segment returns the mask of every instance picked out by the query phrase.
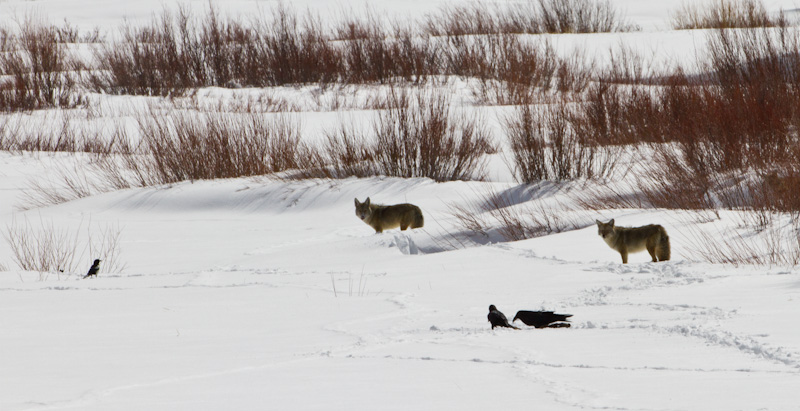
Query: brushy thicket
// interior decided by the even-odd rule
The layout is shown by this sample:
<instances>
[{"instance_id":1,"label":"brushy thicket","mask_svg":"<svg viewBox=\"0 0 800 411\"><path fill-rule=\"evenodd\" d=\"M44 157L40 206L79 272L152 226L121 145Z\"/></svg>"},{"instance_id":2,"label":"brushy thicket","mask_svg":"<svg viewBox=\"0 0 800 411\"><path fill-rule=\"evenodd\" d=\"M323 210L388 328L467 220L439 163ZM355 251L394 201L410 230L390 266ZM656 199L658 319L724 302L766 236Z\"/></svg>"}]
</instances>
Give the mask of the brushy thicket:
<instances>
[{"instance_id":1,"label":"brushy thicket","mask_svg":"<svg viewBox=\"0 0 800 411\"><path fill-rule=\"evenodd\" d=\"M78 152L95 153L101 155L115 153L131 153L132 149L130 142L119 124L112 124L104 125L88 122L76 111L63 110L50 112L35 117L24 113L17 112L0 116L0 150L14 152Z\"/></svg>"},{"instance_id":2,"label":"brushy thicket","mask_svg":"<svg viewBox=\"0 0 800 411\"><path fill-rule=\"evenodd\" d=\"M605 83L592 86L589 103L583 105L578 117L582 135L598 144L613 145L632 145L650 141L655 154L650 164L654 178L641 180L643 192L653 206L670 208L763 207L767 204L776 209L791 209L799 204L788 193L797 189L800 154L797 132L800 119L800 78L796 69L800 60L800 45L795 35L784 27L776 32L762 29L743 31L719 30L710 34L708 59L704 62L705 75L687 76L678 71L657 87L634 88Z\"/></svg>"},{"instance_id":3,"label":"brushy thicket","mask_svg":"<svg viewBox=\"0 0 800 411\"><path fill-rule=\"evenodd\" d=\"M19 35L15 36L6 30L0 33L0 52L0 71L0 112L31 110L58 107L76 107L81 101L77 89L76 79L69 72L78 65L67 52L63 44L59 40L59 30L30 19L23 23Z\"/></svg>"},{"instance_id":4,"label":"brushy thicket","mask_svg":"<svg viewBox=\"0 0 800 411\"><path fill-rule=\"evenodd\" d=\"M522 183L533 183L544 180L557 181L590 180L600 180L610 178L617 170L617 163L620 159L619 148L613 145L600 144L584 136L579 115L581 109L576 109L563 100L541 108L524 101L517 105L514 114L504 119L511 150L511 166L518 181Z\"/></svg>"},{"instance_id":5,"label":"brushy thicket","mask_svg":"<svg viewBox=\"0 0 800 411\"><path fill-rule=\"evenodd\" d=\"M589 79L589 67L557 56L548 44L541 45L522 41L513 34L528 32L592 32L630 29L607 1L581 0L580 12L562 0L540 0L489 12L481 2L458 7L459 12L478 17L486 13L489 20L478 25L486 25L488 36L473 37L474 30L453 28L454 10L446 8L429 16L423 24L393 24L389 27L373 13L347 18L328 28L311 12L300 14L280 3L267 17L257 17L246 23L221 15L212 5L203 16L196 17L184 6L173 12L166 10L149 24L137 27L126 25L115 39L102 42L94 48L96 67L89 70L66 53L65 42L101 40L97 31L83 38L71 26L57 27L27 21L18 36L4 28L0 32L0 46L13 52L0 54L0 72L13 77L0 82L0 111L27 110L51 107L74 107L82 101L77 91L78 84L93 91L114 94L179 97L198 87L262 87L305 84L420 84L450 74L483 81L488 101L507 104L494 82L512 85L518 95L523 88L536 87L563 91L584 89ZM528 29L508 29L508 19L527 22ZM439 22L444 26L436 30L433 22Z\"/></svg>"},{"instance_id":6,"label":"brushy thicket","mask_svg":"<svg viewBox=\"0 0 800 411\"><path fill-rule=\"evenodd\" d=\"M336 178L376 176L425 177L438 181L483 179L486 155L495 151L490 138L479 119L454 111L447 94L394 90L379 103L385 109L376 113L369 130L343 123L338 130L328 133L327 143L319 147L302 142L299 119L288 114L279 114L271 118L252 113L227 113L183 111L171 106L164 110L153 107L148 112L137 117L138 133L142 136L138 145L132 146L124 129L117 129L114 140L92 152L104 155L90 165L93 170L90 175L79 171L62 173L64 193L48 193L48 186L38 185L29 196L31 204L51 204L85 196L98 191L196 180L264 175L278 175L284 178ZM92 182L98 178L104 183Z\"/></svg>"},{"instance_id":7,"label":"brushy thicket","mask_svg":"<svg viewBox=\"0 0 800 411\"><path fill-rule=\"evenodd\" d=\"M417 39L411 30L398 28L386 33L381 23L374 19L345 21L331 34L325 31L319 18L309 13L299 16L291 9L279 4L267 21L257 20L249 25L221 16L212 8L201 21L194 18L183 8L175 15L165 11L155 23L141 28L126 27L120 40L107 44L99 50L96 57L103 70L89 79L94 90L117 94L180 96L191 88L211 86L234 87L250 86L263 87L314 83L319 85L361 83L384 83L401 79L407 81L419 81L438 72L432 60L436 54L430 41Z\"/></svg>"},{"instance_id":8,"label":"brushy thicket","mask_svg":"<svg viewBox=\"0 0 800 411\"><path fill-rule=\"evenodd\" d=\"M275 7L267 19L256 19L248 25L222 16L213 8L198 20L187 9L181 9L175 14L166 11L150 25L138 28L126 27L118 40L101 46L96 56L101 68L87 79L94 90L115 94L178 96L195 87L216 86L230 87L253 86L257 87L302 84L365 84L421 83L442 75L456 75L528 85L548 85L556 73L565 78L573 78L558 72L573 68L568 61L562 61L550 49L524 43L511 34L531 32L589 32L630 30L609 2L580 0L581 7L574 7L564 0L539 0L537 4L523 4L491 12L481 3L442 9L439 14L429 15L423 26L394 23L389 29L373 14L345 19L327 31L318 17L309 12L301 15L281 4ZM458 27L464 15L478 20L468 22L479 27ZM477 33L490 35L478 38L467 36ZM507 27L515 18L517 29ZM532 59L538 62L534 66L525 63Z\"/></svg>"},{"instance_id":9,"label":"brushy thicket","mask_svg":"<svg viewBox=\"0 0 800 411\"><path fill-rule=\"evenodd\" d=\"M672 24L674 29L693 29L714 28L718 29L735 28L750 28L765 27L786 26L787 22L783 14L773 18L769 14L761 1L757 0L708 0L700 3L685 2L681 8L672 16Z\"/></svg>"},{"instance_id":10,"label":"brushy thicket","mask_svg":"<svg viewBox=\"0 0 800 411\"><path fill-rule=\"evenodd\" d=\"M113 94L180 96L192 88L210 86L236 87L247 86L265 87L278 85L312 83L326 84L338 80L341 69L341 55L323 33L320 21L308 14L301 18L288 8L281 6L275 9L270 21L259 21L249 26L229 18L222 18L213 7L202 20L196 20L186 8L179 9L176 14L166 11L148 27L125 27L121 38L100 48L96 54L102 70L90 77L89 81L93 89Z\"/></svg>"},{"instance_id":11,"label":"brushy thicket","mask_svg":"<svg viewBox=\"0 0 800 411\"><path fill-rule=\"evenodd\" d=\"M270 120L258 115L227 115L208 113L200 115L175 111L165 115L140 116L139 121L144 151L152 157L152 163L145 165L130 165L133 170L143 176L142 181L154 181L161 184L180 181L262 175L300 168L305 146L300 142L300 125L285 116Z\"/></svg>"},{"instance_id":12,"label":"brushy thicket","mask_svg":"<svg viewBox=\"0 0 800 411\"><path fill-rule=\"evenodd\" d=\"M579 93L585 90L593 76L594 62L588 60L582 53L578 52L567 58L559 57L548 40L533 42L508 33L475 37L449 36L446 41L443 66L447 68L445 74L459 76L466 79L478 79L480 84L475 93L479 101L488 104L513 105L528 99L534 94L542 94L550 92L569 93Z\"/></svg>"},{"instance_id":13,"label":"brushy thicket","mask_svg":"<svg viewBox=\"0 0 800 411\"><path fill-rule=\"evenodd\" d=\"M500 34L583 33L614 32L639 30L636 26L625 22L616 8L607 0L538 0L525 2L515 2L501 5L476 2L458 5L447 5L441 8L439 13L428 15L424 22L424 28L427 33L434 36L454 36Z\"/></svg>"},{"instance_id":14,"label":"brushy thicket","mask_svg":"<svg viewBox=\"0 0 800 411\"><path fill-rule=\"evenodd\" d=\"M425 177L440 181L480 179L484 178L485 155L494 151L488 132L480 124L478 120L453 111L449 97L441 93L412 92L393 89L383 102L386 109L378 113L372 123L372 132L366 132L353 125L343 124L337 131L327 133L327 142L315 157L316 167L310 172L327 177L342 178L350 176L370 176L381 175L410 178Z\"/></svg>"},{"instance_id":15,"label":"brushy thicket","mask_svg":"<svg viewBox=\"0 0 800 411\"><path fill-rule=\"evenodd\" d=\"M61 42L78 38L74 31L29 24L17 35L0 30L1 57L0 109L7 111L76 106L76 81L94 90L116 94L179 96L202 86L266 86L306 84L385 84L401 86L424 83L448 74L474 79L483 102L518 106L504 121L510 145L510 164L520 182L607 178L616 171L616 148L646 144L652 155L650 179L641 179L642 189L651 205L688 208L766 204L777 209L797 209L789 193L797 188L798 67L800 51L796 35L782 24L763 19L763 6L752 0L722 1L702 10L731 22L733 16L748 16L753 25L778 26L774 31L755 29L743 31L721 30L711 33L703 75L685 75L680 69L653 77L645 76L640 57L623 52L614 56L611 70L600 72L580 54L560 59L548 42L530 42L514 33L615 31L631 29L608 2L582 0L584 7L567 7L568 1L540 0L493 8L481 3L445 7L416 25L386 25L375 15L347 18L327 28L312 13L298 14L281 4L266 18L255 18L247 24L222 15L212 7L198 19L186 9L166 12L144 27L125 27L120 37L97 48L98 69L72 75L82 67L68 56ZM325 146L313 150L299 143L299 129L242 117L234 118L211 114L154 116L138 123L144 139L137 152L151 154L160 181L252 175L299 169L297 175L365 175L424 176L440 181L480 177L484 154L493 150L479 121L454 114L446 95L415 96L402 91L375 105L382 108L369 132L345 125L328 134ZM93 146L74 136L88 134L65 124L60 134L10 139L17 127L6 119L0 125L0 143L7 150L62 150L119 153L135 149L111 143ZM542 91L560 93L548 106L533 105Z\"/></svg>"}]
</instances>

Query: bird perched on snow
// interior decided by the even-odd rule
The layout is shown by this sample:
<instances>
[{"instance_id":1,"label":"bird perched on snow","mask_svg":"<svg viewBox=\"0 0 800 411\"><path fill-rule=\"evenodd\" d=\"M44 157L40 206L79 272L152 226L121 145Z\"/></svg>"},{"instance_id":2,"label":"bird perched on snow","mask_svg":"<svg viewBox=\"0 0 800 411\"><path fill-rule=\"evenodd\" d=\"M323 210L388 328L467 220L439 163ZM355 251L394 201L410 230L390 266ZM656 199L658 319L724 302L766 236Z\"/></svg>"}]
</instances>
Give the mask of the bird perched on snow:
<instances>
[{"instance_id":1,"label":"bird perched on snow","mask_svg":"<svg viewBox=\"0 0 800 411\"><path fill-rule=\"evenodd\" d=\"M551 311L528 311L522 310L517 312L512 322L516 321L518 319L529 326L533 326L536 328L566 328L572 326L567 322L571 314L557 314Z\"/></svg>"},{"instance_id":2,"label":"bird perched on snow","mask_svg":"<svg viewBox=\"0 0 800 411\"><path fill-rule=\"evenodd\" d=\"M489 310L488 319L491 324L493 330L496 326L520 329L510 324L509 323L506 316L502 312L498 311L494 305L490 305Z\"/></svg>"},{"instance_id":3,"label":"bird perched on snow","mask_svg":"<svg viewBox=\"0 0 800 411\"><path fill-rule=\"evenodd\" d=\"M90 268L87 273L83 278L87 278L91 276L97 276L100 267L99 267L101 260L99 259L95 259L92 266Z\"/></svg>"}]
</instances>

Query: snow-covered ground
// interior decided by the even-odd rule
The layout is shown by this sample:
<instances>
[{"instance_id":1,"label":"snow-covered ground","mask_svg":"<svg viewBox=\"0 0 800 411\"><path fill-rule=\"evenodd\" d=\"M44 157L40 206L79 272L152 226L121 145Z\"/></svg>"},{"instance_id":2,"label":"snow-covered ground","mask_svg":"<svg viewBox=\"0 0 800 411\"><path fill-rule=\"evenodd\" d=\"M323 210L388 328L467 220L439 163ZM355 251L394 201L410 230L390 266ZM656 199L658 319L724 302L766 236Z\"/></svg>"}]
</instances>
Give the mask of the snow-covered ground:
<instances>
[{"instance_id":1,"label":"snow-covered ground","mask_svg":"<svg viewBox=\"0 0 800 411\"><path fill-rule=\"evenodd\" d=\"M186 182L168 186L111 191L57 205L20 211L28 182L92 158L69 155L0 154L0 229L19 221L51 223L87 235L109 226L120 227L120 271L82 280L84 272L44 273L19 270L6 241L0 245L0 330L0 410L563 410L586 409L641 410L800 410L800 272L796 268L713 265L694 261L692 249L706 246L687 233L732 223L728 218L700 224L680 213L654 210L605 210L578 214L573 220L582 228L518 242L495 242L462 236L449 205L475 203L488 191L519 190L497 155L490 162L489 182L435 183L426 179L378 178L289 182L263 178ZM36 8L54 21L66 19L83 27L116 26L123 18L146 19L161 8L162 1L0 1L0 20ZM652 264L647 253L632 254L628 265L598 237L594 219L615 218L619 225L663 224L672 236L673 260ZM694 53L684 40L690 34L666 31L668 14L680 1L618 1L644 32L622 35L566 36L563 41L608 43L609 36L626 37L640 43L661 39L675 52ZM354 215L353 198L383 203L412 202L426 215L424 229L376 233ZM511 319L517 310L552 310L573 315L571 329L490 329L486 316L492 303ZM422 13L443 4L435 1L368 2L391 12ZM314 113L301 113L311 139L320 122L334 122L338 113ZM229 1L224 9L244 13L275 2ZM580 187L544 191L548 201L567 202ZM292 1L297 7L326 8L331 1ZM765 1L770 10L795 8L791 1ZM94 257L82 251L86 270Z\"/></svg>"}]
</instances>

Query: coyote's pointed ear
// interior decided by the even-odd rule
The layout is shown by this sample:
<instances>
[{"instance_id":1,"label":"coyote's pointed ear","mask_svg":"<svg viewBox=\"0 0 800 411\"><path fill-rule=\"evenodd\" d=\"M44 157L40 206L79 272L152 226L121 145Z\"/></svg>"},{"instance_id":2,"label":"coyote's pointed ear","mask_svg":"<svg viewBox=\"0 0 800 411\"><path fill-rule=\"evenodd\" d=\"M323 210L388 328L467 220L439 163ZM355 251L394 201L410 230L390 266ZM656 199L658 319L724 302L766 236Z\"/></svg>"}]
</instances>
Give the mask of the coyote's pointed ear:
<instances>
[{"instance_id":1,"label":"coyote's pointed ear","mask_svg":"<svg viewBox=\"0 0 800 411\"><path fill-rule=\"evenodd\" d=\"M603 224L601 221L597 220L596 219L596 223L599 227L600 226Z\"/></svg>"},{"instance_id":2,"label":"coyote's pointed ear","mask_svg":"<svg viewBox=\"0 0 800 411\"><path fill-rule=\"evenodd\" d=\"M608 224L613 227L615 223L615 220L613 219L611 219Z\"/></svg>"},{"instance_id":3,"label":"coyote's pointed ear","mask_svg":"<svg viewBox=\"0 0 800 411\"><path fill-rule=\"evenodd\" d=\"M360 203L358 199L356 198L354 198L355 205L356 207L359 206Z\"/></svg>"},{"instance_id":4,"label":"coyote's pointed ear","mask_svg":"<svg viewBox=\"0 0 800 411\"><path fill-rule=\"evenodd\" d=\"M369 206L370 204L370 199L371 198L367 197L364 203L365 205Z\"/></svg>"}]
</instances>

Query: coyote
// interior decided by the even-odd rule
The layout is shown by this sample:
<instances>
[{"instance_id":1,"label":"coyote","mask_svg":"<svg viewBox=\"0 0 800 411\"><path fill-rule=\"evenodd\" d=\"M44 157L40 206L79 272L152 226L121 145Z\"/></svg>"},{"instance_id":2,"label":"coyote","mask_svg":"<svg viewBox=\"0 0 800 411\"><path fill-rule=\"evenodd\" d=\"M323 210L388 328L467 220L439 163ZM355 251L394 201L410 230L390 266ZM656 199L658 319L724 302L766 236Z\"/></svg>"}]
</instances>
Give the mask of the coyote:
<instances>
[{"instance_id":1,"label":"coyote","mask_svg":"<svg viewBox=\"0 0 800 411\"><path fill-rule=\"evenodd\" d=\"M614 218L607 223L596 220L598 228L598 233L610 247L620 253L624 264L628 263L628 254L632 252L638 252L646 249L651 256L653 262L670 260L670 246L669 237L665 229L660 225L651 224L639 227L620 227L614 225Z\"/></svg>"},{"instance_id":2,"label":"coyote","mask_svg":"<svg viewBox=\"0 0 800 411\"><path fill-rule=\"evenodd\" d=\"M391 229L399 227L403 230L423 227L424 221L421 210L417 206L406 203L386 206L388 205L371 204L369 196L362 204L356 197L355 202L355 214L363 221L375 229L376 233L380 233L387 229Z\"/></svg>"}]
</instances>

